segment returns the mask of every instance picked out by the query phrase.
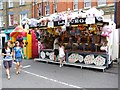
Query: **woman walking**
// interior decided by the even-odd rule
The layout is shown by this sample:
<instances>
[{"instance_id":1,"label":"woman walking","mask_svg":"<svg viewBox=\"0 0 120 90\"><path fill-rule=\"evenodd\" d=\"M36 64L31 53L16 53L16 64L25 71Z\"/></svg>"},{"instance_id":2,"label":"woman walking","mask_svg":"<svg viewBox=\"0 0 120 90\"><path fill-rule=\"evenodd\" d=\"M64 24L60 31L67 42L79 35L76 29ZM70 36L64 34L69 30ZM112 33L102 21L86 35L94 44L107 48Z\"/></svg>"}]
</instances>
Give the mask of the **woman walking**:
<instances>
[{"instance_id":1,"label":"woman walking","mask_svg":"<svg viewBox=\"0 0 120 90\"><path fill-rule=\"evenodd\" d=\"M63 59L65 62L65 52L63 44L59 44L59 55L60 63L60 67L64 66L63 65Z\"/></svg>"},{"instance_id":2,"label":"woman walking","mask_svg":"<svg viewBox=\"0 0 120 90\"><path fill-rule=\"evenodd\" d=\"M20 66L22 65L22 58L24 58L22 52L22 47L21 49L20 44L17 40L15 44L17 45L14 47L14 59L16 62L16 74L20 74L21 68Z\"/></svg>"},{"instance_id":3,"label":"woman walking","mask_svg":"<svg viewBox=\"0 0 120 90\"><path fill-rule=\"evenodd\" d=\"M10 69L12 66L12 62L13 58L12 57L13 53L11 48L9 47L9 43L7 42L6 41L5 46L2 50L3 62L3 64L6 70L6 74L8 79L10 79Z\"/></svg>"}]
</instances>

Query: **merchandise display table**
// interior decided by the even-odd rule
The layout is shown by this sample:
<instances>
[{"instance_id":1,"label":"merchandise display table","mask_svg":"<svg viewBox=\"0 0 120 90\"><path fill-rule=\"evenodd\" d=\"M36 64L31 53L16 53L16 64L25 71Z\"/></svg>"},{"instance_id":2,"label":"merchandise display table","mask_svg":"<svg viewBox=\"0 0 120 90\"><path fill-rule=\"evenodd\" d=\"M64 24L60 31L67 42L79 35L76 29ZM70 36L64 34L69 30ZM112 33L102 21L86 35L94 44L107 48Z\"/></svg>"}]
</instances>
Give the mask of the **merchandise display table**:
<instances>
[{"instance_id":1,"label":"merchandise display table","mask_svg":"<svg viewBox=\"0 0 120 90\"><path fill-rule=\"evenodd\" d=\"M65 59L66 57L66 63L63 64L67 65L80 66L82 68L84 67L89 68L102 69L103 71L107 68L108 68L109 63L108 65L108 63L109 55L105 53L101 52L96 52L80 51L68 51L64 52L66 53ZM59 59L57 59L57 62L54 62L54 50L50 49L43 49L45 50L41 50L39 56L40 57L33 60L38 61L42 61L55 63L59 63Z\"/></svg>"}]
</instances>

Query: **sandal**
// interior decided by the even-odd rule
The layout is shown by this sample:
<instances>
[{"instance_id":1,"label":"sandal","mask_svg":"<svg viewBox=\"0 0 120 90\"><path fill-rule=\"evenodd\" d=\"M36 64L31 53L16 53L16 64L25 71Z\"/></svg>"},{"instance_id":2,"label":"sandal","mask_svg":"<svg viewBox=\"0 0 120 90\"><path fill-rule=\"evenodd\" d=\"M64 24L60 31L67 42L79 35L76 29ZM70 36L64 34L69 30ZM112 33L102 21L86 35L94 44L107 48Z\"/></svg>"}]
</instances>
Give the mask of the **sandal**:
<instances>
[{"instance_id":1,"label":"sandal","mask_svg":"<svg viewBox=\"0 0 120 90\"><path fill-rule=\"evenodd\" d=\"M16 74L17 75L20 73L17 71Z\"/></svg>"}]
</instances>

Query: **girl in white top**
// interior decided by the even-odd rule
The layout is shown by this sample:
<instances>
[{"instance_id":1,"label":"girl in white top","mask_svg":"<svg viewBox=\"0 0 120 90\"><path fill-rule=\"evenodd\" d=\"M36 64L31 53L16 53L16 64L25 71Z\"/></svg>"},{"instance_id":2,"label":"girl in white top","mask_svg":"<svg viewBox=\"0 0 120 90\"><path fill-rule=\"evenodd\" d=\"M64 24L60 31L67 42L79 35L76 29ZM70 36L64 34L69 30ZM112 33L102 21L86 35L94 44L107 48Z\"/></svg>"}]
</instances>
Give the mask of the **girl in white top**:
<instances>
[{"instance_id":1,"label":"girl in white top","mask_svg":"<svg viewBox=\"0 0 120 90\"><path fill-rule=\"evenodd\" d=\"M59 44L59 55L60 63L60 67L64 66L63 65L63 61L62 63L63 59L65 62L64 56L65 58L65 54L64 47L62 44Z\"/></svg>"}]
</instances>

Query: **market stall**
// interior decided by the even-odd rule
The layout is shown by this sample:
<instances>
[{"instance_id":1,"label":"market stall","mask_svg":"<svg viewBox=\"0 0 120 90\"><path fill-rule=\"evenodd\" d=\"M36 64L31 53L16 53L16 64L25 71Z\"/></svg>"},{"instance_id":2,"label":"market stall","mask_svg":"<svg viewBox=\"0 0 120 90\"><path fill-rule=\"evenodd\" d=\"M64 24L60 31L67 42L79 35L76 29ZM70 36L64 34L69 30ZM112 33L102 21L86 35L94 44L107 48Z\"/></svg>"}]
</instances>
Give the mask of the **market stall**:
<instances>
[{"instance_id":1,"label":"market stall","mask_svg":"<svg viewBox=\"0 0 120 90\"><path fill-rule=\"evenodd\" d=\"M106 21L103 16L104 15L100 11L95 8L91 8L91 9L85 12L80 12L82 11L76 12L71 12L55 14L55 16L53 15L50 16L50 20L48 17L47 19L48 23L48 27L47 29L42 31L42 36L41 38L45 44L49 45L47 46L43 49L40 50L39 59L34 59L37 60L54 61L53 43L55 39L56 35L57 36L61 37L59 42L64 44L66 52L66 64L77 65L83 67L95 68L100 69L104 69L109 67L109 66L112 62L112 50L113 38L113 34L115 27L114 22L110 21L112 20ZM51 19L52 17L52 21Z\"/></svg>"}]
</instances>

